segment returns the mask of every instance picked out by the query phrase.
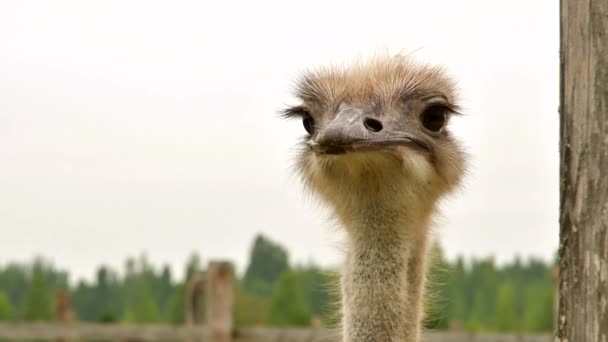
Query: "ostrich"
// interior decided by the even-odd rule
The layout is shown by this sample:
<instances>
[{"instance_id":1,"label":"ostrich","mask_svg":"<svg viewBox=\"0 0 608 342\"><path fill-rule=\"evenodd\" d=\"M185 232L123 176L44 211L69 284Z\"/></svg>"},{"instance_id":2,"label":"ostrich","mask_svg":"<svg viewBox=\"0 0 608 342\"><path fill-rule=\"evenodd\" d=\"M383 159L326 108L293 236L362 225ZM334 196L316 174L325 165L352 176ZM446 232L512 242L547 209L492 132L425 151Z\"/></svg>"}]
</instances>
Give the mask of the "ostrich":
<instances>
[{"instance_id":1,"label":"ostrich","mask_svg":"<svg viewBox=\"0 0 608 342\"><path fill-rule=\"evenodd\" d=\"M295 95L302 102L281 112L285 118L300 118L306 131L296 163L296 170L306 187L332 209L333 216L345 232L345 263L341 272L342 316L341 326L343 342L389 341L394 342L416 342L420 341L428 239L438 200L457 188L465 169L465 153L447 128L449 118L458 113L454 84L440 68L416 63L407 56L379 56L366 61L359 61L350 66L322 68L304 73L295 85Z\"/></svg>"}]
</instances>

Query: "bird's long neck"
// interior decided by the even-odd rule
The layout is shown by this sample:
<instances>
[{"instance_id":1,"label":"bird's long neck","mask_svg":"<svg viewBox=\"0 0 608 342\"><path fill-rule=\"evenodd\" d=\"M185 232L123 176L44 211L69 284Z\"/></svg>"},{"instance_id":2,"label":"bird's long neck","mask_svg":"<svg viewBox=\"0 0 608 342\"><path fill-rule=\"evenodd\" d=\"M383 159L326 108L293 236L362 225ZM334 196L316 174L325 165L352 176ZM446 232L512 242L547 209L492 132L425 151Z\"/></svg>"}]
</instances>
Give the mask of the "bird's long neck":
<instances>
[{"instance_id":1,"label":"bird's long neck","mask_svg":"<svg viewBox=\"0 0 608 342\"><path fill-rule=\"evenodd\" d=\"M347 241L347 257L342 276L343 342L370 342L375 341L398 342L419 342L420 336L425 276L428 228L430 214L421 216L420 211L414 215L408 215L408 211L383 210L382 208L372 207L362 210L358 219L346 221Z\"/></svg>"}]
</instances>

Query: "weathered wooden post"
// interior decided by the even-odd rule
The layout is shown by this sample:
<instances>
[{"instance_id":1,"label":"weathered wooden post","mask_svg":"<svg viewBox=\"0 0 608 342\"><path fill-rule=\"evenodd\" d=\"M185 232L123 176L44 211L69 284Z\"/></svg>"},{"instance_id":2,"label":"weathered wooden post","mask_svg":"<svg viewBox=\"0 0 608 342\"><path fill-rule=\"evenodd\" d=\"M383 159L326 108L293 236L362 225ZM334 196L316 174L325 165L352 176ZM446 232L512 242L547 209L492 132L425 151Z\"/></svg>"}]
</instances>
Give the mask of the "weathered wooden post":
<instances>
[{"instance_id":1,"label":"weathered wooden post","mask_svg":"<svg viewBox=\"0 0 608 342\"><path fill-rule=\"evenodd\" d=\"M206 274L207 323L210 342L231 342L233 329L233 303L234 299L233 288L233 271L232 266L229 262L219 261L210 261Z\"/></svg>"},{"instance_id":2,"label":"weathered wooden post","mask_svg":"<svg viewBox=\"0 0 608 342\"><path fill-rule=\"evenodd\" d=\"M66 290L60 290L55 293L55 317L56 321L65 324L73 323L76 319L76 316L71 304L69 292ZM70 336L66 335L56 339L57 342L65 342L74 340L76 336Z\"/></svg>"},{"instance_id":3,"label":"weathered wooden post","mask_svg":"<svg viewBox=\"0 0 608 342\"><path fill-rule=\"evenodd\" d=\"M186 292L186 324L189 326L193 326L198 324L202 324L203 320L201 316L201 307L205 294L205 284L206 276L204 272L202 272L193 275L187 285Z\"/></svg>"},{"instance_id":4,"label":"weathered wooden post","mask_svg":"<svg viewBox=\"0 0 608 342\"><path fill-rule=\"evenodd\" d=\"M76 321L76 316L71 304L70 296L67 290L61 290L56 292L55 297L55 318L58 322L67 323Z\"/></svg>"},{"instance_id":5,"label":"weathered wooden post","mask_svg":"<svg viewBox=\"0 0 608 342\"><path fill-rule=\"evenodd\" d=\"M560 106L561 129L560 136L561 179L560 222L560 267L559 271L560 303L557 321L557 342L608 342L608 0L561 0L561 83Z\"/></svg>"}]
</instances>

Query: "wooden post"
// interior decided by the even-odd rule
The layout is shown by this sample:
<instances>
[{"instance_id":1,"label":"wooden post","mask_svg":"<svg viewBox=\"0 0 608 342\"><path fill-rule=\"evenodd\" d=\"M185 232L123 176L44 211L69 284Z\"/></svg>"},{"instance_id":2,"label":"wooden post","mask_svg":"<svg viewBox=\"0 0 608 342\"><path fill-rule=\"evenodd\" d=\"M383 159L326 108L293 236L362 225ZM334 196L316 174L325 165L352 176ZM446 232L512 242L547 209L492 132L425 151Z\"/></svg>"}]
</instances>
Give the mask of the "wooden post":
<instances>
[{"instance_id":1,"label":"wooden post","mask_svg":"<svg viewBox=\"0 0 608 342\"><path fill-rule=\"evenodd\" d=\"M207 271L207 323L209 334L209 341L214 342L231 342L233 329L233 271L230 262L214 261L210 261Z\"/></svg>"},{"instance_id":2,"label":"wooden post","mask_svg":"<svg viewBox=\"0 0 608 342\"><path fill-rule=\"evenodd\" d=\"M206 276L204 272L200 273L194 274L190 280L187 285L186 292L186 325L191 326L198 324L202 324L203 320L201 316L202 311L201 306L204 299L205 293L205 282Z\"/></svg>"},{"instance_id":3,"label":"wooden post","mask_svg":"<svg viewBox=\"0 0 608 342\"><path fill-rule=\"evenodd\" d=\"M560 303L557 321L557 342L608 342L608 0L561 0L560 10L561 22L560 29L561 33L560 156L561 160L560 169L560 267L559 271Z\"/></svg>"},{"instance_id":4,"label":"wooden post","mask_svg":"<svg viewBox=\"0 0 608 342\"><path fill-rule=\"evenodd\" d=\"M61 290L56 292L55 297L55 319L60 322L65 323L73 322L77 319L74 311L71 305L70 296L67 290Z\"/></svg>"},{"instance_id":5,"label":"wooden post","mask_svg":"<svg viewBox=\"0 0 608 342\"><path fill-rule=\"evenodd\" d=\"M63 324L67 324L72 323L76 320L76 316L71 304L69 292L66 290L60 290L55 293L55 320ZM74 336L69 337L67 336L63 336L56 339L57 342L67 342L73 340Z\"/></svg>"}]
</instances>

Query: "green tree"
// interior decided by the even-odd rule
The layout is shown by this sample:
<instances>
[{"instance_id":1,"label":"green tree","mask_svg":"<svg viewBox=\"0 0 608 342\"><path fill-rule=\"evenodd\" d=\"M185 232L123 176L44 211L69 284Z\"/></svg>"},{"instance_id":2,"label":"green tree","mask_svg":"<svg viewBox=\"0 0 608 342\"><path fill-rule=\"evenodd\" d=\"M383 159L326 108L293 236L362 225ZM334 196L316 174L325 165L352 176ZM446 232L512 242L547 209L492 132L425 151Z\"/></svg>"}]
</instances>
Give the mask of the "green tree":
<instances>
[{"instance_id":1,"label":"green tree","mask_svg":"<svg viewBox=\"0 0 608 342\"><path fill-rule=\"evenodd\" d=\"M13 317L13 310L12 306L8 297L4 292L0 292L0 321L11 320Z\"/></svg>"},{"instance_id":2,"label":"green tree","mask_svg":"<svg viewBox=\"0 0 608 342\"><path fill-rule=\"evenodd\" d=\"M310 324L310 312L304 300L303 294L295 275L289 271L285 271L280 277L277 283L275 292L272 297L268 317L268 323L272 325L282 326L295 325L305 326Z\"/></svg>"},{"instance_id":3,"label":"green tree","mask_svg":"<svg viewBox=\"0 0 608 342\"><path fill-rule=\"evenodd\" d=\"M466 329L471 332L477 332L490 329L493 327L486 322L494 317L494 312L488 314L484 314L484 308L488 305L485 299L483 291L483 287L477 286L478 291L474 293L473 298L472 304L466 316L465 325ZM495 323L492 320L491 324ZM494 306L493 302L491 305Z\"/></svg>"},{"instance_id":4,"label":"green tree","mask_svg":"<svg viewBox=\"0 0 608 342\"><path fill-rule=\"evenodd\" d=\"M464 287L468 298L473 299L473 302L470 304L473 310L470 314L476 317L473 321L478 322L482 330L489 330L494 326L495 303L496 305L497 292L500 282L500 273L495 266L492 257L484 260L473 261L470 272L467 276L467 280Z\"/></svg>"},{"instance_id":5,"label":"green tree","mask_svg":"<svg viewBox=\"0 0 608 342\"><path fill-rule=\"evenodd\" d=\"M112 322L117 321L120 316L123 306L122 299L120 293L120 286L117 275L107 267L103 266L98 268L95 287L92 291L93 299L93 312L92 319L93 319L103 322Z\"/></svg>"},{"instance_id":6,"label":"green tree","mask_svg":"<svg viewBox=\"0 0 608 342\"><path fill-rule=\"evenodd\" d=\"M26 266L14 263L10 263L3 269L0 268L0 290L4 292L8 297L13 307L14 308L18 308L29 285L28 269ZM15 311L14 315L18 315Z\"/></svg>"},{"instance_id":7,"label":"green tree","mask_svg":"<svg viewBox=\"0 0 608 342\"><path fill-rule=\"evenodd\" d=\"M47 290L47 286L44 269L42 262L38 261L34 263L32 271L32 276L29 287L25 295L23 313L23 318L26 320L50 320L52 317L52 311L51 300Z\"/></svg>"},{"instance_id":8,"label":"green tree","mask_svg":"<svg viewBox=\"0 0 608 342\"><path fill-rule=\"evenodd\" d=\"M243 290L253 293L263 297L270 297L272 294L273 285L279 277L288 267L288 255L286 250L281 246L271 241L262 235L258 235L255 240L250 255L250 262L246 270L243 281Z\"/></svg>"},{"instance_id":9,"label":"green tree","mask_svg":"<svg viewBox=\"0 0 608 342\"><path fill-rule=\"evenodd\" d=\"M155 296L158 300L160 312L166 312L169 300L173 292L173 287L171 271L170 267L168 265L164 265L160 274L156 279L154 289Z\"/></svg>"},{"instance_id":10,"label":"green tree","mask_svg":"<svg viewBox=\"0 0 608 342\"><path fill-rule=\"evenodd\" d=\"M465 324L465 329L470 332L479 332L484 330L483 327L482 323L480 323L479 319L474 315L470 315L472 316L469 316Z\"/></svg>"},{"instance_id":11,"label":"green tree","mask_svg":"<svg viewBox=\"0 0 608 342\"><path fill-rule=\"evenodd\" d=\"M500 286L498 293L495 318L496 320L496 329L503 332L514 331L518 329L518 322L515 305L515 298L513 285L509 280Z\"/></svg>"},{"instance_id":12,"label":"green tree","mask_svg":"<svg viewBox=\"0 0 608 342\"><path fill-rule=\"evenodd\" d=\"M246 326L265 325L269 310L270 303L268 299L263 298L251 293L247 293L236 289L234 310L235 324L238 326Z\"/></svg>"},{"instance_id":13,"label":"green tree","mask_svg":"<svg viewBox=\"0 0 608 342\"><path fill-rule=\"evenodd\" d=\"M305 301L309 306L313 315L323 315L330 296L330 291L334 290L334 283L330 283L329 275L319 267L312 263L308 264L310 265L297 267L292 271L296 277L298 283L302 291Z\"/></svg>"},{"instance_id":14,"label":"green tree","mask_svg":"<svg viewBox=\"0 0 608 342\"><path fill-rule=\"evenodd\" d=\"M186 292L183 283L176 286L168 300L165 310L164 314L165 320L171 323L176 324L181 324L185 322L185 310Z\"/></svg>"},{"instance_id":15,"label":"green tree","mask_svg":"<svg viewBox=\"0 0 608 342\"><path fill-rule=\"evenodd\" d=\"M138 293L132 306L127 309L124 320L133 323L150 323L159 321L160 317L158 306L147 284L143 284Z\"/></svg>"},{"instance_id":16,"label":"green tree","mask_svg":"<svg viewBox=\"0 0 608 342\"><path fill-rule=\"evenodd\" d=\"M528 299L528 304L524 313L523 320L523 328L525 331L540 332L552 332L553 328L553 316L554 304L553 291L551 288L535 287L527 288L526 298Z\"/></svg>"}]
</instances>

